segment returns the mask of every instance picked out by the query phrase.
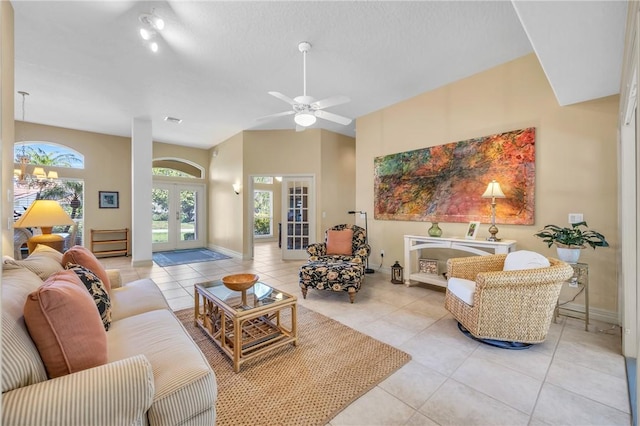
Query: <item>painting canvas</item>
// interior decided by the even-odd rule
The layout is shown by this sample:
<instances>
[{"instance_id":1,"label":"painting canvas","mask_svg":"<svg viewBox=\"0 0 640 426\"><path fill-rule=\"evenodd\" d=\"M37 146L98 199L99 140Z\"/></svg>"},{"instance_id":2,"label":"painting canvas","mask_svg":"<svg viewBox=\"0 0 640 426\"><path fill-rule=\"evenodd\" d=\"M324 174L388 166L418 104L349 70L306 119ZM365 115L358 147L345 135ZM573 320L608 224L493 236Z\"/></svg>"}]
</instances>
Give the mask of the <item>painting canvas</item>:
<instances>
[{"instance_id":1,"label":"painting canvas","mask_svg":"<svg viewBox=\"0 0 640 426\"><path fill-rule=\"evenodd\" d=\"M482 137L374 158L374 218L378 220L397 220L443 222L464 222L477 221L488 223L491 219L490 199L481 198L489 182L494 179L499 183L506 197L497 200L496 213L496 224L534 224L535 154L535 127Z\"/></svg>"}]
</instances>

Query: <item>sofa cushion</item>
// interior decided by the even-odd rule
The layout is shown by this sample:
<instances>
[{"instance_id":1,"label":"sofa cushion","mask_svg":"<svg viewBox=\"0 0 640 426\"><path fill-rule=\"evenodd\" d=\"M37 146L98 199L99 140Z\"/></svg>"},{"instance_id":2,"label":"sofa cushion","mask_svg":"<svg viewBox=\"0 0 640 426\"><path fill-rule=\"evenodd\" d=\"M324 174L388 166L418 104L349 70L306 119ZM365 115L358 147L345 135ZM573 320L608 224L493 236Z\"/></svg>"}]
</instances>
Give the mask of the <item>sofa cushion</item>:
<instances>
[{"instance_id":1,"label":"sofa cushion","mask_svg":"<svg viewBox=\"0 0 640 426\"><path fill-rule=\"evenodd\" d=\"M24 305L28 295L42 285L42 280L34 273L26 269L11 265L3 265L2 278L2 343L1 347L2 353L1 373L2 381L2 393L18 388L47 380L46 371L36 347L27 330L23 315Z\"/></svg>"},{"instance_id":2,"label":"sofa cushion","mask_svg":"<svg viewBox=\"0 0 640 426\"><path fill-rule=\"evenodd\" d=\"M164 296L159 288L152 280L147 278L134 281L113 289L111 293L112 311L112 320L115 321L132 316L158 309L169 309L169 306Z\"/></svg>"},{"instance_id":3,"label":"sofa cushion","mask_svg":"<svg viewBox=\"0 0 640 426\"><path fill-rule=\"evenodd\" d=\"M503 270L506 271L521 270L547 267L551 266L549 260L544 256L535 252L523 250L519 250L508 254L505 259Z\"/></svg>"},{"instance_id":4,"label":"sofa cushion","mask_svg":"<svg viewBox=\"0 0 640 426\"><path fill-rule=\"evenodd\" d=\"M111 302L110 297L104 285L98 276L88 269L80 265L68 263L65 268L74 272L80 279L92 297L94 301L106 331L108 331L111 323Z\"/></svg>"},{"instance_id":5,"label":"sofa cushion","mask_svg":"<svg viewBox=\"0 0 640 426\"><path fill-rule=\"evenodd\" d=\"M327 230L327 255L345 255L349 256L353 254L352 242L353 240L353 229L345 229L343 230Z\"/></svg>"},{"instance_id":6,"label":"sofa cushion","mask_svg":"<svg viewBox=\"0 0 640 426\"><path fill-rule=\"evenodd\" d=\"M153 370L155 394L153 403L148 413L148 417L150 425L173 425L184 424L190 419L214 406L217 394L217 388L215 376L203 354L171 311L164 309L148 312L114 321L110 330L107 334L109 362L124 359L133 355L142 354L150 361Z\"/></svg>"},{"instance_id":7,"label":"sofa cushion","mask_svg":"<svg viewBox=\"0 0 640 426\"><path fill-rule=\"evenodd\" d=\"M475 281L455 277L451 277L448 281L447 286L447 291L451 292L457 297L468 305L473 306L473 298L475 293L476 285Z\"/></svg>"},{"instance_id":8,"label":"sofa cushion","mask_svg":"<svg viewBox=\"0 0 640 426\"><path fill-rule=\"evenodd\" d=\"M37 252L35 251L30 254L28 258L23 260L5 260L5 263L8 264L25 268L37 274L42 280L46 280L50 275L64 270L62 264L53 258L52 258L50 254L45 252Z\"/></svg>"},{"instance_id":9,"label":"sofa cushion","mask_svg":"<svg viewBox=\"0 0 640 426\"><path fill-rule=\"evenodd\" d=\"M54 274L46 280L44 284L28 296L24 308L24 318L30 334L45 365L49 377L54 378L103 364L107 361L106 332L96 309L95 303L74 271L63 271Z\"/></svg>"},{"instance_id":10,"label":"sofa cushion","mask_svg":"<svg viewBox=\"0 0 640 426\"><path fill-rule=\"evenodd\" d=\"M29 256L30 258L33 254L37 254L45 256L50 258L62 265L63 254L51 247L47 246L43 244L37 244L35 249L33 251Z\"/></svg>"},{"instance_id":11,"label":"sofa cushion","mask_svg":"<svg viewBox=\"0 0 640 426\"><path fill-rule=\"evenodd\" d=\"M105 286L108 292L112 291L109 277L104 267L91 251L82 246L77 245L72 247L64 253L62 264L72 263L81 265L90 270L98 276Z\"/></svg>"}]
</instances>

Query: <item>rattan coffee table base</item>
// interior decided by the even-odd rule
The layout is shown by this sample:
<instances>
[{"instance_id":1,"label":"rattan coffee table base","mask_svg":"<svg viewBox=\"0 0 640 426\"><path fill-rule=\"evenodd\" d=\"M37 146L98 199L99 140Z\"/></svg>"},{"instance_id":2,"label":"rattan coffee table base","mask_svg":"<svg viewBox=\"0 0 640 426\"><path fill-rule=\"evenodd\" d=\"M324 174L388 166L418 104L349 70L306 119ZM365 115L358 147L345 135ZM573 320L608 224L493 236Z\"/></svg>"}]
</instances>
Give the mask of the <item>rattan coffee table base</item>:
<instances>
[{"instance_id":1,"label":"rattan coffee table base","mask_svg":"<svg viewBox=\"0 0 640 426\"><path fill-rule=\"evenodd\" d=\"M297 345L296 314L296 297L284 301L255 308L245 307L239 299L237 305L230 306L217 300L196 285L195 290L195 322L232 361L235 372L239 372L242 363L288 344ZM290 315L280 315L286 312Z\"/></svg>"}]
</instances>

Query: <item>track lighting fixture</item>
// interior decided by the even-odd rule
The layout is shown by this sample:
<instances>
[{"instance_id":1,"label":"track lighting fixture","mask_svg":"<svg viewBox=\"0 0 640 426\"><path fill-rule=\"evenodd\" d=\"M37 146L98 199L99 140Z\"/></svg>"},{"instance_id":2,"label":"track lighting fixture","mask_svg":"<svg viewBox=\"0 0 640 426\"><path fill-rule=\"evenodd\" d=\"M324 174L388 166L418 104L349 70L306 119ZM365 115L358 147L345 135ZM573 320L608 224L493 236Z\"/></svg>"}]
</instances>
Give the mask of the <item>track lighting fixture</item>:
<instances>
[{"instance_id":1,"label":"track lighting fixture","mask_svg":"<svg viewBox=\"0 0 640 426\"><path fill-rule=\"evenodd\" d=\"M141 38L146 41L148 46L152 52L156 53L159 48L158 43L154 40L157 32L163 30L165 26L165 23L163 19L156 15L154 10L152 9L151 13L147 14L143 14L139 15L139 20L142 25L139 31Z\"/></svg>"}]
</instances>

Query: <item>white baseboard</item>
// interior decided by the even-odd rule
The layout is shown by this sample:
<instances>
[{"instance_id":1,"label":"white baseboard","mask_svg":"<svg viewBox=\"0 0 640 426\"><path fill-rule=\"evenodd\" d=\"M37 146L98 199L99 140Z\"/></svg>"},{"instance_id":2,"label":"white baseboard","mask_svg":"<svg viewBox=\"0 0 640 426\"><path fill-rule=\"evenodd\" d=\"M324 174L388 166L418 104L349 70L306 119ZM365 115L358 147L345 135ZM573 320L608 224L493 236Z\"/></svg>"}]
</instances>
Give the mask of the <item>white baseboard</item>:
<instances>
[{"instance_id":1,"label":"white baseboard","mask_svg":"<svg viewBox=\"0 0 640 426\"><path fill-rule=\"evenodd\" d=\"M133 261L132 259L131 266L134 267L146 267L153 266L153 260L149 259L150 260Z\"/></svg>"},{"instance_id":2,"label":"white baseboard","mask_svg":"<svg viewBox=\"0 0 640 426\"><path fill-rule=\"evenodd\" d=\"M610 324L620 325L617 312L596 308L590 308L589 312L590 316L590 319ZM568 303L562 306L566 308L583 314L584 314L585 310L584 305L580 304L572 303Z\"/></svg>"},{"instance_id":3,"label":"white baseboard","mask_svg":"<svg viewBox=\"0 0 640 426\"><path fill-rule=\"evenodd\" d=\"M243 254L235 251L230 250L226 248L218 246L212 244L208 244L207 247L211 250L216 251L231 257L239 259L243 259Z\"/></svg>"}]
</instances>

